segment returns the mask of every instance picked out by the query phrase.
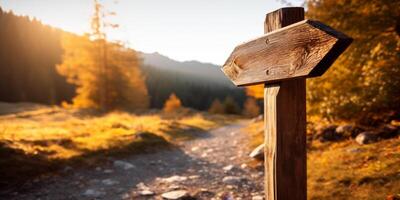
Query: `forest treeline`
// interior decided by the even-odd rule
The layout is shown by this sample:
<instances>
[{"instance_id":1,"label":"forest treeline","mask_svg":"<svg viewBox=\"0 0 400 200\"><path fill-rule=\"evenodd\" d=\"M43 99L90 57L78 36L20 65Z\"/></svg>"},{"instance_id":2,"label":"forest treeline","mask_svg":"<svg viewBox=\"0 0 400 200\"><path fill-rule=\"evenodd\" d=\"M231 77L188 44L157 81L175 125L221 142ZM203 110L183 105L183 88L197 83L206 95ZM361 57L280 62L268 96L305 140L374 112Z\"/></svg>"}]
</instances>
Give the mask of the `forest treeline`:
<instances>
[{"instance_id":1,"label":"forest treeline","mask_svg":"<svg viewBox=\"0 0 400 200\"><path fill-rule=\"evenodd\" d=\"M110 104L123 104L132 103L140 108L150 107L155 108L162 108L165 102L172 93L176 94L182 102L183 106L203 110L207 110L215 99L223 100L228 96L232 96L238 104L242 105L246 97L243 91L221 84L212 84L208 81L202 80L192 76L171 70L157 68L153 66L143 65L139 53L120 44L107 42L105 47L107 54L108 75L101 74L101 69L94 69L102 63L92 63L102 59L95 59L105 51L101 49L101 40L90 40L91 35L79 36L59 29L44 25L40 21L24 16L18 16L10 12L6 12L0 9L0 67L0 101L13 102L27 101L48 104L59 104L63 102L73 103L82 107L90 107L98 99L104 84L100 81L109 79L107 85L110 96L107 100L119 102L104 102ZM125 90L129 92L122 93L117 90ZM131 80L131 84L126 84L127 79Z\"/></svg>"},{"instance_id":2,"label":"forest treeline","mask_svg":"<svg viewBox=\"0 0 400 200\"><path fill-rule=\"evenodd\" d=\"M184 106L190 105L190 107L202 110L207 110L211 105L214 100L218 99L222 101L229 96L233 98L238 105L243 105L246 98L246 96L243 91L233 87L229 87L225 85L221 85L219 86L211 80L205 80L199 77L189 76L183 72L168 70L146 65L142 67L143 72L147 78L146 81L149 93L151 96L151 105L156 108L162 108L165 102L169 97L172 92L180 98Z\"/></svg>"},{"instance_id":3,"label":"forest treeline","mask_svg":"<svg viewBox=\"0 0 400 200\"><path fill-rule=\"evenodd\" d=\"M58 74L55 65L61 62L62 51L61 42L60 43L62 31L45 25L35 19L31 19L25 16L16 16L11 12L5 12L0 9L0 91L0 101L13 102L24 101L28 101L49 104L59 103L72 98L74 94L74 87L66 82L66 78Z\"/></svg>"}]
</instances>

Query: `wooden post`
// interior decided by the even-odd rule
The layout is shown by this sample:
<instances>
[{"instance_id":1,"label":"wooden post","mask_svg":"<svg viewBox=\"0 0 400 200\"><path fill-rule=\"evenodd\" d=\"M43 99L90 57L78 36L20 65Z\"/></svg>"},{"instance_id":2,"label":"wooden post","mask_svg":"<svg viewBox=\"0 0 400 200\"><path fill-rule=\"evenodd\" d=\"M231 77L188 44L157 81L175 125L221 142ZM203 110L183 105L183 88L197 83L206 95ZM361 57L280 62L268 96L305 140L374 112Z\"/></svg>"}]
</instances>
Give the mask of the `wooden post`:
<instances>
[{"instance_id":1,"label":"wooden post","mask_svg":"<svg viewBox=\"0 0 400 200\"><path fill-rule=\"evenodd\" d=\"M304 77L294 79L286 80L273 84L265 84L264 92L265 148L265 192L266 200L306 200L307 192L306 179L307 181L306 164L306 98L305 94L306 90L306 81ZM304 18L304 8L283 8L274 12L267 14L265 22L265 33L270 32L303 20Z\"/></svg>"},{"instance_id":2,"label":"wooden post","mask_svg":"<svg viewBox=\"0 0 400 200\"><path fill-rule=\"evenodd\" d=\"M306 78L321 76L351 43L353 39L320 22L312 20L304 20L304 9L299 7L280 8L272 13L267 14L265 22L265 35L237 46L222 67L222 71L237 86L246 86L264 83L265 143L265 190L266 200L306 200L307 195L306 160Z\"/></svg>"}]
</instances>

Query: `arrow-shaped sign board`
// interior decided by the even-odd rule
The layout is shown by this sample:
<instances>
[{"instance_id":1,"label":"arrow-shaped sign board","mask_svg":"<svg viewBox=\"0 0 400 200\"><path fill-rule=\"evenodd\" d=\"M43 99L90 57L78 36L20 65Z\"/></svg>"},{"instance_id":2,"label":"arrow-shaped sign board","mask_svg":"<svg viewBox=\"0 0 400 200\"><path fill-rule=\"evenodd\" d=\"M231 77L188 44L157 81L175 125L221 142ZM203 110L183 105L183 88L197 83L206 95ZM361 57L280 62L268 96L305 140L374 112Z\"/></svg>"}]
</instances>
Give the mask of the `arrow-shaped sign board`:
<instances>
[{"instance_id":1,"label":"arrow-shaped sign board","mask_svg":"<svg viewBox=\"0 0 400 200\"><path fill-rule=\"evenodd\" d=\"M263 83L272 83L277 81L299 77L313 77L322 75L330 66L334 61L352 42L351 38L317 21L305 20L299 22L266 34L261 37L237 46L222 68L223 72L230 78L235 85L242 86Z\"/></svg>"}]
</instances>

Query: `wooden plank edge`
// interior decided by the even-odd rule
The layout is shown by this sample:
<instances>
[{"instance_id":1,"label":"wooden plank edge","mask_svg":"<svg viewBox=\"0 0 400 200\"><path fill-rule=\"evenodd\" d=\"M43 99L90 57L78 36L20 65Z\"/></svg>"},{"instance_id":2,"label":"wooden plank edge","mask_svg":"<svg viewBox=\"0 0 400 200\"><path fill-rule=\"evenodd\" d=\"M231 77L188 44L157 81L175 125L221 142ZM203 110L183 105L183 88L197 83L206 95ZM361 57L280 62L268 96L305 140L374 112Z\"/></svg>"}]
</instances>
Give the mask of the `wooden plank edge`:
<instances>
[{"instance_id":1,"label":"wooden plank edge","mask_svg":"<svg viewBox=\"0 0 400 200\"><path fill-rule=\"evenodd\" d=\"M349 47L353 40L354 39L350 37L341 32L338 31L318 21L309 20L308 23L314 27L320 30L321 30L337 39L336 43L335 43L331 49L317 65L318 66L314 67L307 77L317 77L323 75L340 55Z\"/></svg>"}]
</instances>

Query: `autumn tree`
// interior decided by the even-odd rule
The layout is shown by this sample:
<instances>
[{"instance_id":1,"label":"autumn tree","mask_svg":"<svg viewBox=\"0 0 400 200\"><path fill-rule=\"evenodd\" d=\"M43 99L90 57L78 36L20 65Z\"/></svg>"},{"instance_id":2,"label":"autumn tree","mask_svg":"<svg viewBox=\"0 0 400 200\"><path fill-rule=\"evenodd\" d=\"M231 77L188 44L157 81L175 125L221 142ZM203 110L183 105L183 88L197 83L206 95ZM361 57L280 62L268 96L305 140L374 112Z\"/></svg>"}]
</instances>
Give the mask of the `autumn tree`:
<instances>
[{"instance_id":1,"label":"autumn tree","mask_svg":"<svg viewBox=\"0 0 400 200\"><path fill-rule=\"evenodd\" d=\"M243 110L242 114L247 117L249 117L249 118L258 116L260 113L260 108L255 98L250 97L245 101Z\"/></svg>"},{"instance_id":2,"label":"autumn tree","mask_svg":"<svg viewBox=\"0 0 400 200\"><path fill-rule=\"evenodd\" d=\"M348 0L307 0L308 9L307 14L308 18L317 19L332 26L354 38L354 42L347 51L343 54L323 77L308 81L308 94L307 92L309 114L321 116L330 120L355 120L365 123L370 123L377 120L387 120L400 114L400 53L400 1L386 0L352 1Z\"/></svg>"},{"instance_id":3,"label":"autumn tree","mask_svg":"<svg viewBox=\"0 0 400 200\"><path fill-rule=\"evenodd\" d=\"M105 23L102 18L102 5L95 1L95 13L92 18L92 33L81 36L77 36L69 34L64 34L62 41L62 46L64 50L63 61L57 68L60 74L66 76L69 82L77 86L77 94L73 100L73 105L77 107L89 107L107 109L107 110L120 108L137 109L147 108L149 103L147 90L143 77L139 68L139 61L137 53L133 50L129 49L118 43L107 42L104 30Z\"/></svg>"},{"instance_id":4,"label":"autumn tree","mask_svg":"<svg viewBox=\"0 0 400 200\"><path fill-rule=\"evenodd\" d=\"M218 114L223 114L224 112L224 107L220 101L219 99L215 99L212 103L208 111L209 113Z\"/></svg>"},{"instance_id":5,"label":"autumn tree","mask_svg":"<svg viewBox=\"0 0 400 200\"><path fill-rule=\"evenodd\" d=\"M182 105L180 99L173 93L172 93L167 100L164 105L163 111L164 110L166 112L174 112L180 109L181 107L182 109Z\"/></svg>"}]
</instances>

